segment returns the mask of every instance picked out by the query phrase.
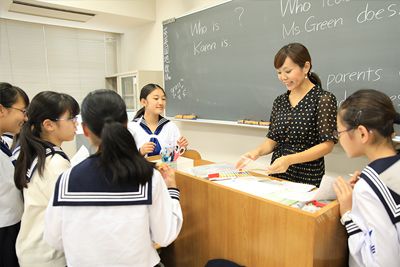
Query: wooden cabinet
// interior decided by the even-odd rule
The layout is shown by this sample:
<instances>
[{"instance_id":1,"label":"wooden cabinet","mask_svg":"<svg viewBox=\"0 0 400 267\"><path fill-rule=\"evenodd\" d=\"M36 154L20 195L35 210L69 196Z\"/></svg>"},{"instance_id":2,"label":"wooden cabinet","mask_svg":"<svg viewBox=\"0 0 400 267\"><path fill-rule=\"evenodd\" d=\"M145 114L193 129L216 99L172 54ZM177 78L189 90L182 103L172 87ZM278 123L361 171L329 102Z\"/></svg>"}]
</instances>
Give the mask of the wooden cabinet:
<instances>
[{"instance_id":1,"label":"wooden cabinet","mask_svg":"<svg viewBox=\"0 0 400 267\"><path fill-rule=\"evenodd\" d=\"M105 77L106 83L106 88L114 90L118 92L122 97L125 101L128 110L137 111L141 107L139 98L142 87L149 83L154 83L159 85L163 87L163 80L162 71L132 71L130 72L120 73Z\"/></svg>"}]
</instances>

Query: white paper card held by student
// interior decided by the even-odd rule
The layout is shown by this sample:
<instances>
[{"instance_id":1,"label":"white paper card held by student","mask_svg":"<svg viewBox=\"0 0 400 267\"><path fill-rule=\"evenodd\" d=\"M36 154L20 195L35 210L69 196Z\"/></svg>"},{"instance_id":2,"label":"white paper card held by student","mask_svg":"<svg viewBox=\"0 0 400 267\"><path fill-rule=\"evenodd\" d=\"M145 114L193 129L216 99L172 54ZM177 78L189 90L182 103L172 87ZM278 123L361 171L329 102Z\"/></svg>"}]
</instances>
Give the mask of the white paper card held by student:
<instances>
[{"instance_id":1,"label":"white paper card held by student","mask_svg":"<svg viewBox=\"0 0 400 267\"><path fill-rule=\"evenodd\" d=\"M317 192L315 196L315 200L332 200L336 199L336 195L333 188L333 184L336 179L336 178L332 176L324 175L322 178L320 186L317 190Z\"/></svg>"},{"instance_id":2,"label":"white paper card held by student","mask_svg":"<svg viewBox=\"0 0 400 267\"><path fill-rule=\"evenodd\" d=\"M74 166L78 164L84 160L89 157L90 154L88 149L87 149L83 144L76 153L71 159L71 165Z\"/></svg>"}]
</instances>

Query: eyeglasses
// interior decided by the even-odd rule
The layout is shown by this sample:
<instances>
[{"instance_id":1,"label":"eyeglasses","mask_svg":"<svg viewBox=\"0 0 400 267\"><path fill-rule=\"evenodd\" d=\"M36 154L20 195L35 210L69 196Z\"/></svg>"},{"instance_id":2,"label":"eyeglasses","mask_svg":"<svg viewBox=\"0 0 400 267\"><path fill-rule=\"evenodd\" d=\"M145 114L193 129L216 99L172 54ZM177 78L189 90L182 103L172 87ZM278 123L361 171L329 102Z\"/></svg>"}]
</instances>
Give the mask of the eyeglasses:
<instances>
[{"instance_id":1,"label":"eyeglasses","mask_svg":"<svg viewBox=\"0 0 400 267\"><path fill-rule=\"evenodd\" d=\"M337 139L339 139L341 134L345 132L347 132L355 129L353 128L349 128L341 131L334 130L333 132L333 136Z\"/></svg>"},{"instance_id":2,"label":"eyeglasses","mask_svg":"<svg viewBox=\"0 0 400 267\"><path fill-rule=\"evenodd\" d=\"M22 112L24 116L27 116L27 110L25 109L21 109L13 107L9 107L7 108L17 110L21 112Z\"/></svg>"},{"instance_id":3,"label":"eyeglasses","mask_svg":"<svg viewBox=\"0 0 400 267\"><path fill-rule=\"evenodd\" d=\"M73 121L71 122L76 123L78 122L78 118L76 115L75 117L69 118L60 118L53 120L56 121Z\"/></svg>"}]
</instances>

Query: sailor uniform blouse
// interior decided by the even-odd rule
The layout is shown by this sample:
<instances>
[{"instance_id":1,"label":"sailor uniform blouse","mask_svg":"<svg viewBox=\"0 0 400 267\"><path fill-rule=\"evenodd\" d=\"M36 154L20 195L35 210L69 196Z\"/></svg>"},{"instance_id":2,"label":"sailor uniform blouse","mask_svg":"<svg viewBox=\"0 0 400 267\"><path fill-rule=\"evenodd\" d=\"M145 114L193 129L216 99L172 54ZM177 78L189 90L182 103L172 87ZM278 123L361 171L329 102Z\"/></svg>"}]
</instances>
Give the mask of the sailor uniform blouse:
<instances>
[{"instance_id":1,"label":"sailor uniform blouse","mask_svg":"<svg viewBox=\"0 0 400 267\"><path fill-rule=\"evenodd\" d=\"M162 149L166 147L172 147L176 145L177 141L180 137L180 132L176 124L161 116L160 117L157 129L153 132L149 129L143 116L138 118L133 121L128 123L128 128L132 134L135 140L138 151L146 142L155 142L156 146L153 152L148 154L148 156L159 155Z\"/></svg>"},{"instance_id":2,"label":"sailor uniform blouse","mask_svg":"<svg viewBox=\"0 0 400 267\"><path fill-rule=\"evenodd\" d=\"M16 188L14 181L14 166L11 152L8 146L5 141L4 142L0 136L0 228L10 226L16 224L20 222L23 211L23 206L22 195L20 191Z\"/></svg>"},{"instance_id":3,"label":"sailor uniform blouse","mask_svg":"<svg viewBox=\"0 0 400 267\"><path fill-rule=\"evenodd\" d=\"M318 144L331 140L337 142L332 133L336 128L337 105L336 98L332 93L323 90L318 86L314 86L300 101L294 108L289 101L290 91L277 97L274 101L270 119L271 124L268 132L267 137L275 141L277 144L273 151L271 164L279 157L304 151ZM322 157L313 161L291 165L285 173L273 174L271 175L294 182L304 183L319 186L321 179L325 172L324 158Z\"/></svg>"},{"instance_id":4,"label":"sailor uniform blouse","mask_svg":"<svg viewBox=\"0 0 400 267\"><path fill-rule=\"evenodd\" d=\"M352 201L352 208L348 215L351 220L346 221L345 226L348 233L349 257L349 267L362 266L396 267L400 265L400 165L400 155L395 156L379 159L372 162L363 170L360 176L360 180L354 186Z\"/></svg>"},{"instance_id":5,"label":"sailor uniform blouse","mask_svg":"<svg viewBox=\"0 0 400 267\"><path fill-rule=\"evenodd\" d=\"M53 198L49 204L46 215L45 240L54 247L65 252L67 259L67 266L72 267L117 266L153 267L161 261L153 245L153 241L165 247L175 240L181 229L183 220L181 208L179 202L179 189L167 188L160 173L155 169L152 178L146 185L130 186L119 186L109 182L103 169L99 167L100 158L94 155L62 174L57 182Z\"/></svg>"},{"instance_id":6,"label":"sailor uniform blouse","mask_svg":"<svg viewBox=\"0 0 400 267\"><path fill-rule=\"evenodd\" d=\"M21 225L16 244L16 251L20 266L35 267L65 267L66 263L64 253L56 250L49 245L43 239L45 212L54 191L55 184L59 175L70 167L70 163L68 158L62 150L58 147L53 147L53 151L47 148L46 154L45 167L42 175L37 171L36 164L37 160L33 162L27 173L28 187L23 189L24 201L24 212L21 221Z\"/></svg>"}]
</instances>

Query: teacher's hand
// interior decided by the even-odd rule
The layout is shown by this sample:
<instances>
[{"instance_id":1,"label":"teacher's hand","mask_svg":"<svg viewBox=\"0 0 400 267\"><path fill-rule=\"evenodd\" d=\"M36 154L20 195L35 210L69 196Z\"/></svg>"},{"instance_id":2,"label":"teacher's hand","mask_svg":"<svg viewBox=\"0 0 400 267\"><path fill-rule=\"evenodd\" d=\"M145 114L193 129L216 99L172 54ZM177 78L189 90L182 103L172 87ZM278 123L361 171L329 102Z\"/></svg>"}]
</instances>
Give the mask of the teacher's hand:
<instances>
[{"instance_id":1,"label":"teacher's hand","mask_svg":"<svg viewBox=\"0 0 400 267\"><path fill-rule=\"evenodd\" d=\"M267 169L267 173L271 174L276 173L285 173L291 164L289 160L288 156L282 156L274 161Z\"/></svg>"},{"instance_id":2,"label":"teacher's hand","mask_svg":"<svg viewBox=\"0 0 400 267\"><path fill-rule=\"evenodd\" d=\"M253 150L253 151L248 152L242 155L238 162L236 164L236 169L240 169L243 168L251 162L249 161L253 161L258 159L259 158L259 154L257 150Z\"/></svg>"}]
</instances>

